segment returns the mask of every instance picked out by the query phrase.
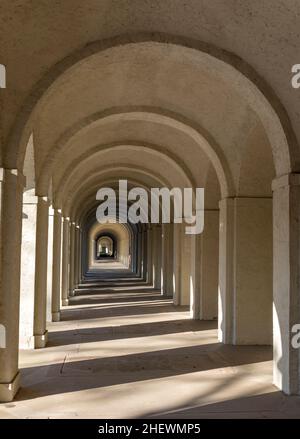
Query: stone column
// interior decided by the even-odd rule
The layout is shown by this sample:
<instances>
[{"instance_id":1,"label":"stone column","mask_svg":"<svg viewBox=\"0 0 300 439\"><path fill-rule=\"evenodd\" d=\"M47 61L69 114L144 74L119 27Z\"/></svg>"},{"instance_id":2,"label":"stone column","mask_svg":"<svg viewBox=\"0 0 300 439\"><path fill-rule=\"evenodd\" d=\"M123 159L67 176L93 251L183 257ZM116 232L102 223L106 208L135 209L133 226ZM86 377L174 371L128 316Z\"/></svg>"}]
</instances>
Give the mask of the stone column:
<instances>
[{"instance_id":1,"label":"stone column","mask_svg":"<svg viewBox=\"0 0 300 439\"><path fill-rule=\"evenodd\" d=\"M74 288L77 288L79 284L79 268L80 248L80 229L78 225L76 225L75 228L75 246L74 265Z\"/></svg>"},{"instance_id":2,"label":"stone column","mask_svg":"<svg viewBox=\"0 0 300 439\"><path fill-rule=\"evenodd\" d=\"M292 338L295 334L294 325L300 325L300 227L300 174L288 174L273 181L273 225L274 229L273 238L273 341L273 361L274 383L287 394L300 394L300 348L292 347Z\"/></svg>"},{"instance_id":3,"label":"stone column","mask_svg":"<svg viewBox=\"0 0 300 439\"><path fill-rule=\"evenodd\" d=\"M146 233L147 239L147 284L148 282L151 286L153 283L153 266L152 268L153 260L152 248L153 242L152 244L153 236L153 231L151 226L150 225L147 229Z\"/></svg>"},{"instance_id":4,"label":"stone column","mask_svg":"<svg viewBox=\"0 0 300 439\"><path fill-rule=\"evenodd\" d=\"M21 265L20 296L20 322L19 343L21 349L34 349L34 318L35 296L35 282L36 260L37 214L38 197L34 195L34 189L23 194L22 225Z\"/></svg>"},{"instance_id":5,"label":"stone column","mask_svg":"<svg viewBox=\"0 0 300 439\"><path fill-rule=\"evenodd\" d=\"M180 297L180 305L193 305L194 294L192 282L192 269L194 261L192 257L193 242L195 241L195 235L190 235L185 233L186 224L182 222L181 235L182 244L181 247L181 262ZM193 308L193 306L190 307Z\"/></svg>"},{"instance_id":6,"label":"stone column","mask_svg":"<svg viewBox=\"0 0 300 439\"><path fill-rule=\"evenodd\" d=\"M218 304L218 335L219 341L228 344L233 342L233 275L234 239L234 198L227 198L220 201L219 205L220 211L219 238L219 281Z\"/></svg>"},{"instance_id":7,"label":"stone column","mask_svg":"<svg viewBox=\"0 0 300 439\"><path fill-rule=\"evenodd\" d=\"M0 175L1 187L0 201L1 205L0 209L1 215L1 270L0 313L0 402L8 402L12 400L19 387L18 354L19 327L20 271L21 237L22 221L22 200L23 188L25 185L25 178L20 172L15 169L1 169Z\"/></svg>"},{"instance_id":8,"label":"stone column","mask_svg":"<svg viewBox=\"0 0 300 439\"><path fill-rule=\"evenodd\" d=\"M162 294L168 297L173 297L173 224L163 224L162 227Z\"/></svg>"},{"instance_id":9,"label":"stone column","mask_svg":"<svg viewBox=\"0 0 300 439\"><path fill-rule=\"evenodd\" d=\"M52 298L51 302L52 320L54 322L60 321L60 312L61 290L61 272L62 250L62 217L60 209L54 209L53 226L53 255L52 262L53 266L52 273Z\"/></svg>"},{"instance_id":10,"label":"stone column","mask_svg":"<svg viewBox=\"0 0 300 439\"><path fill-rule=\"evenodd\" d=\"M83 233L81 228L80 227L79 238L79 283L81 283L83 274L83 241L82 243L83 237Z\"/></svg>"},{"instance_id":11,"label":"stone column","mask_svg":"<svg viewBox=\"0 0 300 439\"><path fill-rule=\"evenodd\" d=\"M0 168L0 292L1 294L2 284L2 253L3 249L2 242L2 230L3 222L4 202L4 186L5 172L4 168ZM3 328L0 325L0 347L2 347L1 344L1 335L5 336L5 328L3 334L2 333ZM1 300L0 303L1 305Z\"/></svg>"},{"instance_id":12,"label":"stone column","mask_svg":"<svg viewBox=\"0 0 300 439\"><path fill-rule=\"evenodd\" d=\"M54 210L51 205L49 209L48 230L48 244L47 267L47 307L46 318L47 322L52 322L52 292L53 270L53 239L54 217Z\"/></svg>"},{"instance_id":13,"label":"stone column","mask_svg":"<svg viewBox=\"0 0 300 439\"><path fill-rule=\"evenodd\" d=\"M135 230L134 233L131 245L131 268L134 274L137 275L138 271L138 235L139 235L137 230Z\"/></svg>"},{"instance_id":14,"label":"stone column","mask_svg":"<svg viewBox=\"0 0 300 439\"><path fill-rule=\"evenodd\" d=\"M145 230L143 230L142 235L142 277L146 282L147 276L147 266L148 268L147 259L148 254L147 249L147 231Z\"/></svg>"},{"instance_id":15,"label":"stone column","mask_svg":"<svg viewBox=\"0 0 300 439\"><path fill-rule=\"evenodd\" d=\"M162 260L161 262L162 250L161 246L162 242L162 233L161 226L159 225L154 225L153 228L153 244L152 248L153 254L153 272L154 288L158 290L160 290L161 286L161 268Z\"/></svg>"},{"instance_id":16,"label":"stone column","mask_svg":"<svg viewBox=\"0 0 300 439\"><path fill-rule=\"evenodd\" d=\"M155 263L156 253L156 249L155 232L153 226L152 229L151 245L151 249L152 261L151 266L152 284L154 289L155 279L156 270L155 266L156 262Z\"/></svg>"},{"instance_id":17,"label":"stone column","mask_svg":"<svg viewBox=\"0 0 300 439\"><path fill-rule=\"evenodd\" d=\"M200 248L197 263L200 271L199 276L200 281L199 296L200 301L199 308L199 318L202 320L209 320L216 319L218 314L218 276L219 254L219 210L205 210L204 215L204 229L202 235L196 235L200 237Z\"/></svg>"},{"instance_id":18,"label":"stone column","mask_svg":"<svg viewBox=\"0 0 300 439\"><path fill-rule=\"evenodd\" d=\"M223 199L220 203L219 295L219 338L222 342L232 344L271 344L272 334L272 198L242 198Z\"/></svg>"},{"instance_id":19,"label":"stone column","mask_svg":"<svg viewBox=\"0 0 300 439\"><path fill-rule=\"evenodd\" d=\"M174 223L174 233L173 240L174 238L173 256L173 280L174 302L175 305L189 305L192 301L193 296L192 269L192 264L194 264L194 259L192 258L193 242L195 235L189 235L185 233L186 224L182 221L181 223Z\"/></svg>"},{"instance_id":20,"label":"stone column","mask_svg":"<svg viewBox=\"0 0 300 439\"><path fill-rule=\"evenodd\" d=\"M189 235L191 249L190 253L191 261L190 290L190 312L191 318L196 319L200 319L201 294L201 248L202 234ZM216 262L218 265L218 257Z\"/></svg>"},{"instance_id":21,"label":"stone column","mask_svg":"<svg viewBox=\"0 0 300 439\"><path fill-rule=\"evenodd\" d=\"M75 233L76 227L75 222L71 222L70 225L70 254L69 259L70 263L69 276L69 296L74 296L74 288L75 282L74 278L75 272L75 243L76 231Z\"/></svg>"},{"instance_id":22,"label":"stone column","mask_svg":"<svg viewBox=\"0 0 300 439\"><path fill-rule=\"evenodd\" d=\"M23 198L23 226L22 237L21 260L21 294L20 307L21 311L20 320L20 347L25 348L40 348L45 346L47 341L46 318L47 290L47 262L48 240L48 208L49 206L47 197L39 197L34 195L34 189L24 193Z\"/></svg>"},{"instance_id":23,"label":"stone column","mask_svg":"<svg viewBox=\"0 0 300 439\"><path fill-rule=\"evenodd\" d=\"M182 261L181 257L182 251L182 233L183 223L174 223L173 228L173 274L172 278L173 286L173 293L174 305L180 305L181 300L180 299L181 285L182 265L181 267Z\"/></svg>"},{"instance_id":24,"label":"stone column","mask_svg":"<svg viewBox=\"0 0 300 439\"><path fill-rule=\"evenodd\" d=\"M69 285L69 246L70 224L70 219L67 217L63 217L63 233L62 256L62 270L61 274L62 278L62 293L61 297L62 302L62 306L67 306L69 302L68 303Z\"/></svg>"},{"instance_id":25,"label":"stone column","mask_svg":"<svg viewBox=\"0 0 300 439\"><path fill-rule=\"evenodd\" d=\"M36 243L35 283L35 292L34 315L34 342L35 348L41 348L46 346L47 341L46 316L47 294L47 265L48 243L48 217L49 203L47 197L38 197L37 214Z\"/></svg>"},{"instance_id":26,"label":"stone column","mask_svg":"<svg viewBox=\"0 0 300 439\"><path fill-rule=\"evenodd\" d=\"M137 273L138 277L142 277L142 260L143 248L142 237L142 233L140 229L139 228L137 235L138 239L137 248L138 249L137 252Z\"/></svg>"}]
</instances>

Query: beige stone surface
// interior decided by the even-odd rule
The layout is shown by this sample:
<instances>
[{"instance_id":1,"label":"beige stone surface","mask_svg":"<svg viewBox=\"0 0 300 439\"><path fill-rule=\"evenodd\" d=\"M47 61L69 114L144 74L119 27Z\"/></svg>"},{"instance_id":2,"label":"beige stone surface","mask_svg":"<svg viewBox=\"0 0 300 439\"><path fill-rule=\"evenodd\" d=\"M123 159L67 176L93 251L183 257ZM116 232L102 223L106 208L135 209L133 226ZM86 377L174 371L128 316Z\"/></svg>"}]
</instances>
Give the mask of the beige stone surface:
<instances>
[{"instance_id":1,"label":"beige stone surface","mask_svg":"<svg viewBox=\"0 0 300 439\"><path fill-rule=\"evenodd\" d=\"M0 405L0 418L118 418L155 417L187 418L218 417L277 418L293 416L300 417L300 398L283 396L272 384L271 351L269 347L236 347L224 346L217 342L215 322L191 321L186 308L174 307L169 299L165 299L158 293L140 284L137 291L125 286L115 291L104 287L95 289L88 287L71 299L71 305L62 312L62 322L49 324L49 343L46 349L35 351L22 351L20 357L22 386L14 402Z\"/></svg>"},{"instance_id":2,"label":"beige stone surface","mask_svg":"<svg viewBox=\"0 0 300 439\"><path fill-rule=\"evenodd\" d=\"M235 0L121 0L68 0L52 2L41 0L2 0L0 6L0 63L6 66L7 87L0 90L0 310L1 343L0 356L0 400L12 399L18 383L18 334L21 321L21 345L31 346L42 347L46 341L46 313L57 324L50 328L49 346L41 352L28 353L34 363L22 370L25 386L19 395L40 391L39 396L15 402L21 410L44 397L55 410L54 400L65 399L71 414L84 412L82 394L108 402L100 407L112 414L116 409L116 393L127 395L129 386L137 390L134 395L147 391L145 413L165 413L195 404L211 405L249 397L248 388L257 389L252 375L257 373L269 390L270 377L262 371L263 361L250 361L253 348L244 346L250 366L231 364L231 345L271 344L273 331L273 381L288 394L300 394L300 353L290 344L293 325L299 323L300 233L300 154L299 91L291 86L292 65L298 63L300 4L295 0L254 0L250 2ZM109 228L118 241L118 265L106 266L106 279L95 260L93 241L102 226L96 225L97 192L100 187L117 188L119 179L127 179L129 188L140 187L149 192L151 188L205 187L205 209L220 209L218 234L217 219L208 214L203 237L197 240L179 233L174 224L161 224L157 233L146 224L132 224L124 229L113 224ZM148 318L174 319L182 311L163 304L163 300L173 300L175 305L186 305L194 318L211 318L218 314L219 340L229 346L206 342L205 330L185 331L177 338L173 333L129 337L130 321L141 326L149 324ZM124 285L138 293L138 284L146 281L162 291L163 297L158 302L137 306L143 310L155 308L163 313L127 314L137 308L135 303L107 305L108 297L86 296L88 289L110 287L107 293L120 292ZM190 364L173 352L187 347L192 359L198 354L204 363L201 370L189 371ZM137 396L121 406L125 416L141 415L141 400ZM30 191L39 202L37 208L22 201L24 191ZM232 388L224 383L233 370L246 380L232 380ZM48 239L48 201L55 213ZM129 341L112 337L120 324ZM65 342L63 328L74 335L75 346ZM68 390L77 373L82 387ZM125 375L113 362L119 352ZM97 340L98 330L112 335L110 339ZM80 304L74 290L82 280ZM80 338L90 331L92 339L86 343ZM58 363L48 364L47 355L53 355ZM219 380L220 388L213 390L213 384ZM94 377L99 381L99 387L93 387ZM252 366L254 371L248 381L248 372ZM221 351L227 359L219 362ZM160 395L160 384L167 392ZM164 347L156 353L156 344ZM22 352L22 361L30 359ZM133 358L134 367L126 358ZM68 404L71 393L75 399Z\"/></svg>"}]
</instances>

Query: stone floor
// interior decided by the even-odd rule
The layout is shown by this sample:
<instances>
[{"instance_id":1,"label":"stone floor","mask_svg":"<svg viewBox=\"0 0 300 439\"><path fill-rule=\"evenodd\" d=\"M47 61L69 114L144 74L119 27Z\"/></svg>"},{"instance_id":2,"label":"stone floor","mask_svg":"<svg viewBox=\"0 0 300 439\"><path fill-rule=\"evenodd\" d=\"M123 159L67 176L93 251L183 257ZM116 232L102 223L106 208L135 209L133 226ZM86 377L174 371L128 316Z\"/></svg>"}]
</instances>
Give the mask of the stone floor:
<instances>
[{"instance_id":1,"label":"stone floor","mask_svg":"<svg viewBox=\"0 0 300 439\"><path fill-rule=\"evenodd\" d=\"M79 290L71 300L71 305L62 311L62 322L49 324L49 344L47 348L34 351L22 351L20 356L22 387L13 403L0 404L0 418L133 418L144 417L167 418L271 418L300 417L300 398L283 396L272 384L272 355L270 347L224 346L216 341L216 322L190 321L187 309L174 307L171 302L143 285L135 285L128 280L119 288L112 283L97 288L88 283Z\"/></svg>"}]
</instances>

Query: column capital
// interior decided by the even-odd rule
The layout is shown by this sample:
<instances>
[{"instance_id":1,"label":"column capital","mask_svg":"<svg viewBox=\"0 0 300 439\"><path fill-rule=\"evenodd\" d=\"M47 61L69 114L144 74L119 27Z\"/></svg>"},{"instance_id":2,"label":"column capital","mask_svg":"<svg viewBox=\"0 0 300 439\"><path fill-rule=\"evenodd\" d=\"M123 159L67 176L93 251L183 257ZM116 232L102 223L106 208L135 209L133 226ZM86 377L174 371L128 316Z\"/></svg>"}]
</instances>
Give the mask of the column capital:
<instances>
[{"instance_id":1,"label":"column capital","mask_svg":"<svg viewBox=\"0 0 300 439\"><path fill-rule=\"evenodd\" d=\"M300 173L289 173L276 178L272 181L272 191L274 191L280 188L290 186L300 186Z\"/></svg>"}]
</instances>

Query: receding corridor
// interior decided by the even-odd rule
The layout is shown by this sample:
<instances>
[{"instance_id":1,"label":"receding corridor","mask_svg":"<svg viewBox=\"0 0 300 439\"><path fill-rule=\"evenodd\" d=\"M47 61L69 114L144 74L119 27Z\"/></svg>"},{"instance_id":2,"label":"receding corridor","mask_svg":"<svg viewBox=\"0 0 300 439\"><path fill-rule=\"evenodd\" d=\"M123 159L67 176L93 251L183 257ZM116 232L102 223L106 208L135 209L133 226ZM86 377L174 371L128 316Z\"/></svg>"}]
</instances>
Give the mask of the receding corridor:
<instances>
[{"instance_id":1,"label":"receding corridor","mask_svg":"<svg viewBox=\"0 0 300 439\"><path fill-rule=\"evenodd\" d=\"M300 57L300 1L175 0L59 0L54 2L31 0L1 1L0 9L0 418L89 418L104 419L141 418L261 418L300 417Z\"/></svg>"},{"instance_id":2,"label":"receding corridor","mask_svg":"<svg viewBox=\"0 0 300 439\"><path fill-rule=\"evenodd\" d=\"M299 416L299 398L285 396L272 385L272 347L228 346L217 342L216 322L189 319L188 307L175 307L172 302L140 280L124 279L122 270L117 270L116 278L100 280L92 277L77 289L68 306L62 310L60 322L49 323L49 339L47 348L36 350L21 350L20 357L22 387L13 403L0 404L0 417L35 418L77 418L188 417L284 417L290 415Z\"/></svg>"}]
</instances>

